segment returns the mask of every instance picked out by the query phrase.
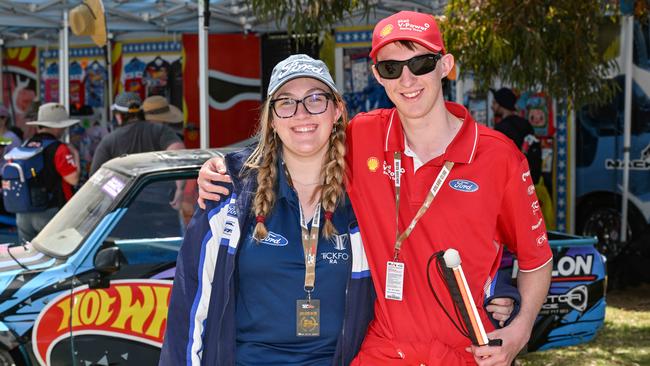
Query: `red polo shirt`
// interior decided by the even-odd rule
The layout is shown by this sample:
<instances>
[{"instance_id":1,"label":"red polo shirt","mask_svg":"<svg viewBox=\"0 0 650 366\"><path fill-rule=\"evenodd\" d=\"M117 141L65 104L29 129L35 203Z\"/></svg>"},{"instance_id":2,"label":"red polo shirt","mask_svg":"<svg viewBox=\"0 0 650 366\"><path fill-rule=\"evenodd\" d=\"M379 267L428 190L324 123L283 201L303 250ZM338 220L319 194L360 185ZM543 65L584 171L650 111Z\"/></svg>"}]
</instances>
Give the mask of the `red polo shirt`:
<instances>
[{"instance_id":1,"label":"red polo shirt","mask_svg":"<svg viewBox=\"0 0 650 366\"><path fill-rule=\"evenodd\" d=\"M546 231L533 186L526 159L510 140L500 133L476 123L465 108L455 103L447 103L447 110L465 122L443 155L426 162L415 172L412 158L405 154L405 139L397 110L378 110L355 117L348 127L348 162L351 172L347 187L359 224L378 297L375 306L375 316L356 362L363 365L439 365L474 364L472 355L464 350L470 343L453 325L436 302L427 282L427 261L434 252L455 247L460 253L464 272L476 303L482 305L499 265L504 245L518 257L520 270L535 270L551 260L552 256L546 237ZM401 199L399 214L399 231L403 231L418 211L445 161L453 161L455 165L429 209L403 244L399 259L405 264L403 301L387 300L384 296L387 261L392 260L396 233L393 157L396 151L402 151ZM433 266L431 272L434 289L447 309L452 309L451 300ZM493 329L481 305L478 310L488 333Z\"/></svg>"}]
</instances>

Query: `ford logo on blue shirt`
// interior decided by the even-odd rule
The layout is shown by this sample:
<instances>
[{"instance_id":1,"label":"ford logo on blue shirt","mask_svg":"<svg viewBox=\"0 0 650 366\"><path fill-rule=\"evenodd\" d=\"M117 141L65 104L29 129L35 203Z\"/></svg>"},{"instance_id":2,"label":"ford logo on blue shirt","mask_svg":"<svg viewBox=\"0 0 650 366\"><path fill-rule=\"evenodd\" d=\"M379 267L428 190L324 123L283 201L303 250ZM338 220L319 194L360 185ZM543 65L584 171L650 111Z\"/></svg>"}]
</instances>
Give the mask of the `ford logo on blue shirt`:
<instances>
[{"instance_id":1,"label":"ford logo on blue shirt","mask_svg":"<svg viewBox=\"0 0 650 366\"><path fill-rule=\"evenodd\" d=\"M286 238L279 234L269 231L267 237L262 240L261 243L274 246L285 246L288 244L288 240Z\"/></svg>"},{"instance_id":2,"label":"ford logo on blue shirt","mask_svg":"<svg viewBox=\"0 0 650 366\"><path fill-rule=\"evenodd\" d=\"M462 179L456 179L449 182L449 186L454 189L459 191L466 192L474 192L478 190L479 188L478 184L475 183L471 181Z\"/></svg>"}]
</instances>

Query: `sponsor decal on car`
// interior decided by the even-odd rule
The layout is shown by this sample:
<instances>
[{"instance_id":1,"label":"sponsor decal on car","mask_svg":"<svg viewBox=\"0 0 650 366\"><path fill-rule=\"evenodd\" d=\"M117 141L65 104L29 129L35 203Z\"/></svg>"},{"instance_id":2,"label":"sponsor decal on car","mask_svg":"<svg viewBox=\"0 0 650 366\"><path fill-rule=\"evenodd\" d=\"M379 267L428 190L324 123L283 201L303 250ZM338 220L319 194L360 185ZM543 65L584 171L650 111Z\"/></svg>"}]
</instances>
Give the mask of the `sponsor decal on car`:
<instances>
[{"instance_id":1,"label":"sponsor decal on car","mask_svg":"<svg viewBox=\"0 0 650 366\"><path fill-rule=\"evenodd\" d=\"M96 334L126 339L161 347L166 326L168 306L173 281L161 280L116 280L111 282L111 287L104 289L90 289L86 286L77 288L71 293L66 293L54 299L44 307L36 320L32 336L34 354L41 365L51 365L50 358L51 353L56 344L73 334L78 335Z\"/></svg>"},{"instance_id":2,"label":"sponsor decal on car","mask_svg":"<svg viewBox=\"0 0 650 366\"><path fill-rule=\"evenodd\" d=\"M540 315L559 314L567 314L572 310L576 310L582 313L587 308L588 302L589 292L586 285L580 285L563 294L551 294L547 295L546 301L541 308Z\"/></svg>"}]
</instances>

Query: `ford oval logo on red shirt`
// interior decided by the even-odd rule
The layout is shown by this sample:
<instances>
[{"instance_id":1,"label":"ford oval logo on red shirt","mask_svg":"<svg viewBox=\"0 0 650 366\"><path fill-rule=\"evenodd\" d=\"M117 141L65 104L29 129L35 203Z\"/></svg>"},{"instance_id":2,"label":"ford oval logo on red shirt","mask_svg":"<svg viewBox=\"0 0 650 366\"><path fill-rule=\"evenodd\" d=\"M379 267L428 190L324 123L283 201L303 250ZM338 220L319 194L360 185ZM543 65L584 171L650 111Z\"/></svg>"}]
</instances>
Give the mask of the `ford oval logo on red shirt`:
<instances>
[{"instance_id":1,"label":"ford oval logo on red shirt","mask_svg":"<svg viewBox=\"0 0 650 366\"><path fill-rule=\"evenodd\" d=\"M466 192L474 192L478 190L479 188L478 184L475 183L471 181L462 179L456 179L449 182L449 186L454 189L459 191Z\"/></svg>"}]
</instances>

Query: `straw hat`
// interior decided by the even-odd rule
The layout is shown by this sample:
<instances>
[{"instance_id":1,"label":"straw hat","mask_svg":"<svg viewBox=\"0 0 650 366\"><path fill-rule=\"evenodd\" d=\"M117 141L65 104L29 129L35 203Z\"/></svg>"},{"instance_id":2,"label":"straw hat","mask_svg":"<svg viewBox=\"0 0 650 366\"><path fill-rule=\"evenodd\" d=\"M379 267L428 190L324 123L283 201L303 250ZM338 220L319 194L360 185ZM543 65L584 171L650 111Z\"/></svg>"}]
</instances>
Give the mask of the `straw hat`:
<instances>
[{"instance_id":1,"label":"straw hat","mask_svg":"<svg viewBox=\"0 0 650 366\"><path fill-rule=\"evenodd\" d=\"M80 122L79 120L70 118L64 106L57 103L47 103L40 106L38 112L38 119L35 121L27 122L26 125L35 125L53 128L65 128Z\"/></svg>"},{"instance_id":2,"label":"straw hat","mask_svg":"<svg viewBox=\"0 0 650 366\"><path fill-rule=\"evenodd\" d=\"M90 36L96 45L100 47L104 46L107 42L106 25L106 21L104 13L104 7L101 0L86 0L71 10L69 14L70 20L70 26L73 33L79 36Z\"/></svg>"},{"instance_id":3,"label":"straw hat","mask_svg":"<svg viewBox=\"0 0 650 366\"><path fill-rule=\"evenodd\" d=\"M183 114L180 109L173 105L170 105L166 98L159 96L152 96L145 99L142 106L145 115L145 119L149 121L169 123L178 123L183 122Z\"/></svg>"}]
</instances>

